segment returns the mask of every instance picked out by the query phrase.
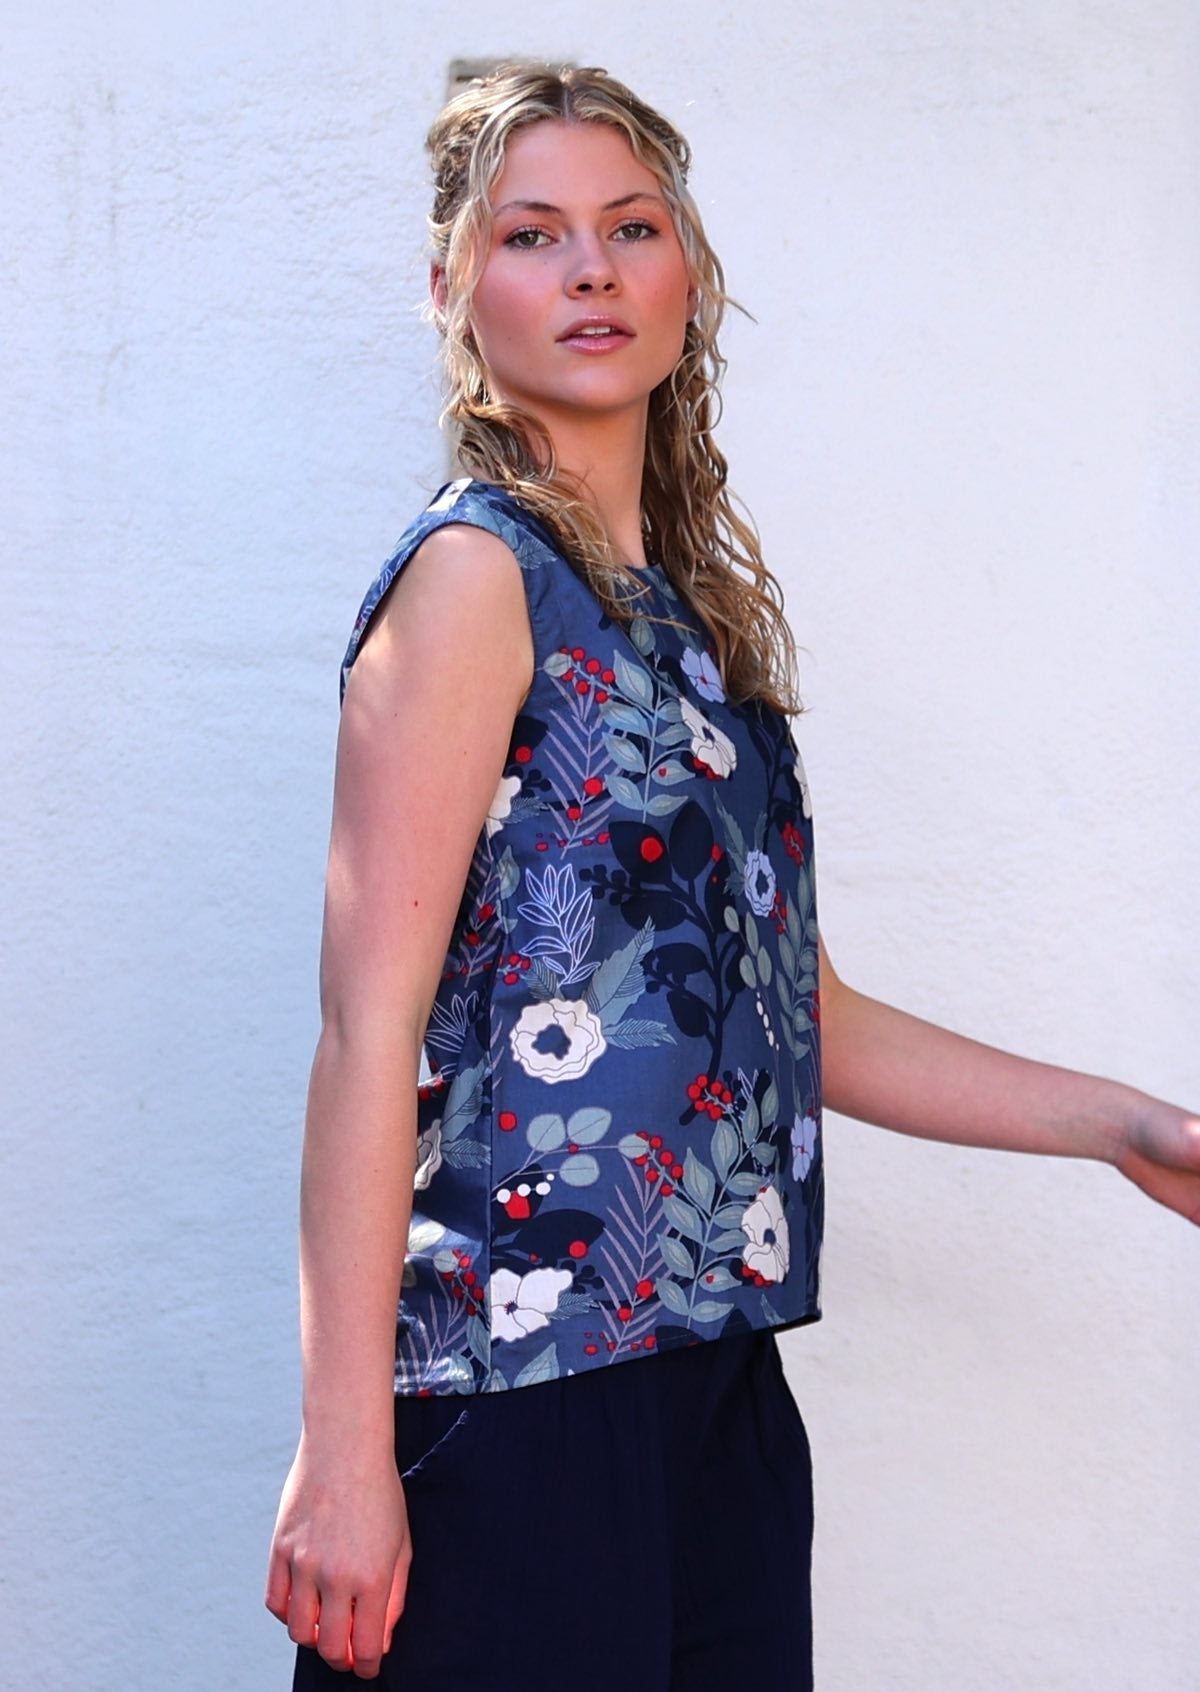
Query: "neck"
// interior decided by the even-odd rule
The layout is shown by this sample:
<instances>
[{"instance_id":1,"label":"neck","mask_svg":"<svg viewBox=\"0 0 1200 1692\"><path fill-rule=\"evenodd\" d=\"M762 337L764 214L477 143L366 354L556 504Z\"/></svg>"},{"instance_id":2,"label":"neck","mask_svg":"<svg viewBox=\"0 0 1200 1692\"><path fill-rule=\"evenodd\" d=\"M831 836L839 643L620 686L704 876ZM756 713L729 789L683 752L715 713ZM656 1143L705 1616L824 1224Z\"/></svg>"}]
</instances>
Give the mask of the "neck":
<instances>
[{"instance_id":1,"label":"neck","mask_svg":"<svg viewBox=\"0 0 1200 1692\"><path fill-rule=\"evenodd\" d=\"M646 443L647 405L636 412L623 411L580 419L577 414L569 416L538 414L551 435L560 467L581 480L618 559L638 568L646 565L642 522L641 497Z\"/></svg>"}]
</instances>

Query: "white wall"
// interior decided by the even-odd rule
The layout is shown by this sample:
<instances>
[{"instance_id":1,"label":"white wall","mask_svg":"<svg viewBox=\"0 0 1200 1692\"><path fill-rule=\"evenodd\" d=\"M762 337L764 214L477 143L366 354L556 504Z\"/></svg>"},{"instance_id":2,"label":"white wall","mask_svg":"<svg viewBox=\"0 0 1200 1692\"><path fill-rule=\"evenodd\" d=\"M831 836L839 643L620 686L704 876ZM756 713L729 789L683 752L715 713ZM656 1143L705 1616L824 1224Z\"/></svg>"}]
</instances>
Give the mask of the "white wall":
<instances>
[{"instance_id":1,"label":"white wall","mask_svg":"<svg viewBox=\"0 0 1200 1692\"><path fill-rule=\"evenodd\" d=\"M260 1603L266 1548L297 1421L294 1240L299 1130L315 1020L315 972L340 654L361 591L437 476L432 339L421 323L424 136L453 57L535 52L608 65L681 121L696 145L695 184L735 292L758 322L732 321L725 447L787 590L813 710L799 729L818 806L821 911L834 960L855 985L975 1035L1196 1104L1197 926L1190 861L1200 825L1197 778L1200 19L1189 1L826 0L747 11L719 4L293 5L98 8L67 0L5 21L0 77L0 283L5 372L3 893L5 916L0 1560L8 1587L7 1677L100 1692L258 1692L290 1684L290 1646ZM941 1149L830 1119L826 1322L783 1341L818 1459L818 1663L821 1692L1193 1689L1198 1653L1198 1237L1104 1169Z\"/></svg>"}]
</instances>

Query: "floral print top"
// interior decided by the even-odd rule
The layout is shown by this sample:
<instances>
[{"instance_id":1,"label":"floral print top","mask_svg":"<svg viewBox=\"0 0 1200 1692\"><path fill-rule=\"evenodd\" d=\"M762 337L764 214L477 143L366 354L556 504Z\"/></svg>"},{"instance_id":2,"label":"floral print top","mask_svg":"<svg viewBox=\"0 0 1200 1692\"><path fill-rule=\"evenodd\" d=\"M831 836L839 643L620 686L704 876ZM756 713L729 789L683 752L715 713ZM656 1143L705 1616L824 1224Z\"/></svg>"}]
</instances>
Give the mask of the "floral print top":
<instances>
[{"instance_id":1,"label":"floral print top","mask_svg":"<svg viewBox=\"0 0 1200 1692\"><path fill-rule=\"evenodd\" d=\"M763 705L727 702L703 625L657 564L638 573L653 590L638 606L683 621L687 634L637 614L627 630L608 616L541 523L505 491L474 479L450 482L405 532L363 602L343 665L342 688L382 598L422 540L439 525L464 522L496 533L515 553L525 585L535 648L535 683L513 725L507 763L478 839L424 1039L418 1102L418 1160L397 1327L395 1389L402 1394L491 1392L646 1357L671 1347L816 1319L823 1216L817 943L811 811L802 764L786 719Z\"/></svg>"}]
</instances>

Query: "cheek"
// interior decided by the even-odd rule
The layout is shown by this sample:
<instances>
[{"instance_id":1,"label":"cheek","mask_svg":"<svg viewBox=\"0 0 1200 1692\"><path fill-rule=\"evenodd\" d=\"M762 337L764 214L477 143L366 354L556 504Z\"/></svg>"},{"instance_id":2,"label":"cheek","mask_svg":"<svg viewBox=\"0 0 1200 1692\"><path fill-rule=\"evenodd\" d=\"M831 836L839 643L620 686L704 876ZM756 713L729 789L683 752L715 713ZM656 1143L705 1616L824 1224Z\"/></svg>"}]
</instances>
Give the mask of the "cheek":
<instances>
[{"instance_id":1,"label":"cheek","mask_svg":"<svg viewBox=\"0 0 1200 1692\"><path fill-rule=\"evenodd\" d=\"M477 338L482 346L485 341L497 350L520 343L526 336L535 316L536 308L535 289L531 286L532 278L526 275L510 275L495 271L481 279L474 293L472 316Z\"/></svg>"}]
</instances>

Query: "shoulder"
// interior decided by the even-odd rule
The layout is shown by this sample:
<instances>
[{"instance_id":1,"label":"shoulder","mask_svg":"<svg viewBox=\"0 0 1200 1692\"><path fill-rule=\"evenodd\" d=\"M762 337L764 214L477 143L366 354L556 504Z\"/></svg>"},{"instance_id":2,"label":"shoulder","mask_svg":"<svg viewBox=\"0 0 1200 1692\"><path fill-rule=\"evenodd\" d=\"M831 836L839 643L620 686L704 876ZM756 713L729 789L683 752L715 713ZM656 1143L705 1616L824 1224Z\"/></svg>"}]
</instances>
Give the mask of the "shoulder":
<instances>
[{"instance_id":1,"label":"shoulder","mask_svg":"<svg viewBox=\"0 0 1200 1692\"><path fill-rule=\"evenodd\" d=\"M520 567L509 544L491 531L464 523L454 523L434 529L414 546L405 565L377 603L369 623L358 632L355 669L396 670L398 685L411 684L414 665L438 671L461 687L466 672L473 669L498 681L501 674L521 681L520 694L527 690L532 678L533 643L527 602Z\"/></svg>"},{"instance_id":2,"label":"shoulder","mask_svg":"<svg viewBox=\"0 0 1200 1692\"><path fill-rule=\"evenodd\" d=\"M434 638L452 640L451 626L463 630L465 618L489 646L508 629L518 644L523 665L531 642L536 663L561 643L556 594L562 556L545 526L505 489L467 476L444 486L403 532L363 598L342 664L342 692L369 634L379 622L424 613L432 619ZM402 593L393 592L403 576L409 579Z\"/></svg>"}]
</instances>

